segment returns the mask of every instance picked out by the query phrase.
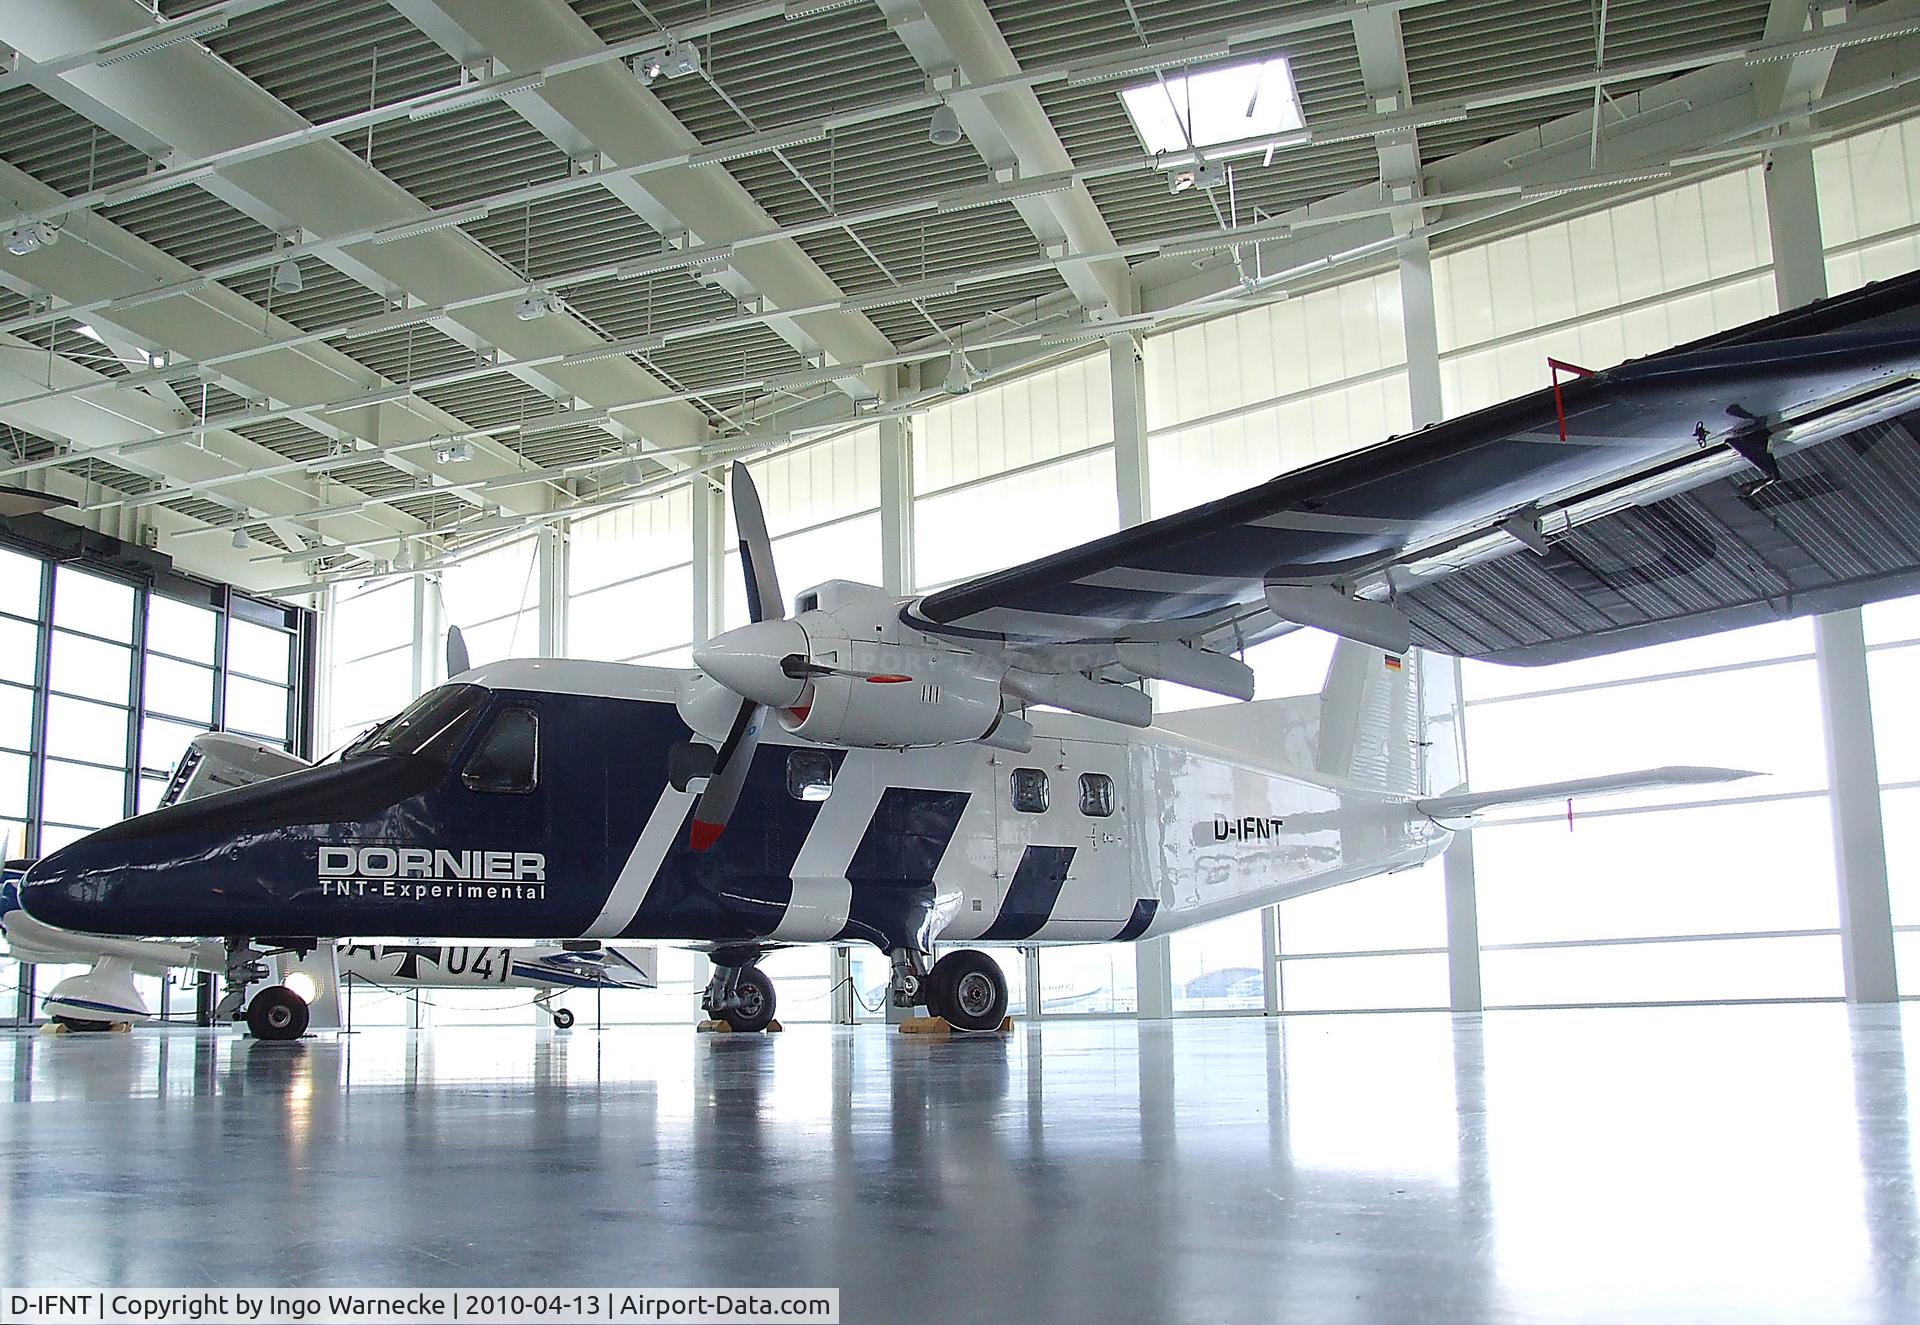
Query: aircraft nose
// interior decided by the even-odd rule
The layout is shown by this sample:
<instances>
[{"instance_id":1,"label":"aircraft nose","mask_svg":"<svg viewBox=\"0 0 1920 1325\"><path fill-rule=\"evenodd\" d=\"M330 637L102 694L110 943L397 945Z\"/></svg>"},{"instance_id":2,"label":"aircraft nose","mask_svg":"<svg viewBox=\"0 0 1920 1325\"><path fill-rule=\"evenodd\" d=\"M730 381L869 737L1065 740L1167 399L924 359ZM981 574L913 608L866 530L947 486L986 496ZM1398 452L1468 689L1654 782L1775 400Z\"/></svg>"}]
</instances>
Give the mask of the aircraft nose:
<instances>
[{"instance_id":1,"label":"aircraft nose","mask_svg":"<svg viewBox=\"0 0 1920 1325\"><path fill-rule=\"evenodd\" d=\"M119 864L104 858L105 854L89 845L91 838L84 838L33 863L20 883L20 905L29 915L43 923L67 929L102 929L99 918L106 907Z\"/></svg>"}]
</instances>

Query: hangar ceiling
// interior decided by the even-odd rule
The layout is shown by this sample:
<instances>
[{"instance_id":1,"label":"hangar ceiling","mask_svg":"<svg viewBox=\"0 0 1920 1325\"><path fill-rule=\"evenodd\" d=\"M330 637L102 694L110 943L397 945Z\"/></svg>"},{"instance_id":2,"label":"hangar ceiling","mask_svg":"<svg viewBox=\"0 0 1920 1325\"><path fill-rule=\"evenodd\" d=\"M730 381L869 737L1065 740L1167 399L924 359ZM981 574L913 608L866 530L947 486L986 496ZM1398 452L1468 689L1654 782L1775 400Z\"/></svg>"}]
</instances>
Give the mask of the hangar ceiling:
<instances>
[{"instance_id":1,"label":"hangar ceiling","mask_svg":"<svg viewBox=\"0 0 1920 1325\"><path fill-rule=\"evenodd\" d=\"M1910 111L1920 0L1812 6L1801 0L1123 0L208 0L9 0L0 15L0 233L45 222L58 242L0 256L0 483L45 487L77 501L90 524L130 538L151 527L164 547L252 587L284 589L396 560L419 567L511 528L685 480L688 471L896 411L935 395L956 350L989 377L1133 332L1256 303L1390 262L1411 237L1443 248L1758 159L1782 137L1803 142ZM1277 54L1288 60L1305 128L1199 153L1148 154L1118 94L1141 81ZM632 60L692 47L699 68L644 84ZM1199 155L1228 163L1219 187L1170 188ZM958 141L929 142L932 117L950 114Z\"/></svg>"}]
</instances>

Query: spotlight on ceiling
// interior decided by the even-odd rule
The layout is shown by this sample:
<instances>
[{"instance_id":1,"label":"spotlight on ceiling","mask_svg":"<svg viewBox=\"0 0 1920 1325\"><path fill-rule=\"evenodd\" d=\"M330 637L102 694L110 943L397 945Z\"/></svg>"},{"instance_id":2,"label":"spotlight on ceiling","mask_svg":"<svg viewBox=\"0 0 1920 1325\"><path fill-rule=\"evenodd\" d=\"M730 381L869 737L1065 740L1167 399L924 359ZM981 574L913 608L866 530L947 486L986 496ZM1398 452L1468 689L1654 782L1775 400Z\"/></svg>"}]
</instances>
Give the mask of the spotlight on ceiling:
<instances>
[{"instance_id":1,"label":"spotlight on ceiling","mask_svg":"<svg viewBox=\"0 0 1920 1325\"><path fill-rule=\"evenodd\" d=\"M514 309L514 316L520 321L532 321L537 320L556 310L559 302L551 293L531 286L516 303Z\"/></svg>"},{"instance_id":2,"label":"spotlight on ceiling","mask_svg":"<svg viewBox=\"0 0 1920 1325\"><path fill-rule=\"evenodd\" d=\"M472 457L466 442L453 442L435 449L436 460L443 464L464 463Z\"/></svg>"},{"instance_id":3,"label":"spotlight on ceiling","mask_svg":"<svg viewBox=\"0 0 1920 1325\"><path fill-rule=\"evenodd\" d=\"M929 126L928 134L929 142L942 147L954 146L962 141L963 131L957 114L949 103L943 102L933 110Z\"/></svg>"},{"instance_id":4,"label":"spotlight on ceiling","mask_svg":"<svg viewBox=\"0 0 1920 1325\"><path fill-rule=\"evenodd\" d=\"M645 470L638 457L631 457L622 465L620 473L622 482L630 486L636 486L644 482L647 476Z\"/></svg>"},{"instance_id":5,"label":"spotlight on ceiling","mask_svg":"<svg viewBox=\"0 0 1920 1325\"><path fill-rule=\"evenodd\" d=\"M237 550L242 550L250 547L250 539L245 528L241 527L234 530L232 538L232 546Z\"/></svg>"},{"instance_id":6,"label":"spotlight on ceiling","mask_svg":"<svg viewBox=\"0 0 1920 1325\"><path fill-rule=\"evenodd\" d=\"M969 393L978 379L978 374L966 357L963 351L956 350L950 354L949 368L942 385L942 390L949 395L957 396Z\"/></svg>"},{"instance_id":7,"label":"spotlight on ceiling","mask_svg":"<svg viewBox=\"0 0 1920 1325\"><path fill-rule=\"evenodd\" d=\"M285 259L276 266L271 283L273 291L280 294L297 294L303 289L303 279L297 263L291 259Z\"/></svg>"},{"instance_id":8,"label":"spotlight on ceiling","mask_svg":"<svg viewBox=\"0 0 1920 1325\"><path fill-rule=\"evenodd\" d=\"M45 221L37 221L15 228L8 233L6 240L7 251L16 256L24 256L44 247L50 246L58 241L59 230Z\"/></svg>"},{"instance_id":9,"label":"spotlight on ceiling","mask_svg":"<svg viewBox=\"0 0 1920 1325\"><path fill-rule=\"evenodd\" d=\"M676 41L663 48L645 52L632 58L631 65L633 71L643 86L652 87L660 78L675 79L699 72L701 65L700 51L692 42Z\"/></svg>"}]
</instances>

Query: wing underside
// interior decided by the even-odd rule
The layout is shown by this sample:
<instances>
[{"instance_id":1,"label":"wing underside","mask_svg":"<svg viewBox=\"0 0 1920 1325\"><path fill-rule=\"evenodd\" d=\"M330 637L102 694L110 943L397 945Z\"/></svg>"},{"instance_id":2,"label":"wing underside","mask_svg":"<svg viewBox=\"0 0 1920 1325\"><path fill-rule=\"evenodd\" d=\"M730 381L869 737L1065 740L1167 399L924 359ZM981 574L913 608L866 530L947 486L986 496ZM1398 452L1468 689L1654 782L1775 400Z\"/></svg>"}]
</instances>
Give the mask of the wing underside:
<instances>
[{"instance_id":1,"label":"wing underside","mask_svg":"<svg viewBox=\"0 0 1920 1325\"><path fill-rule=\"evenodd\" d=\"M1256 488L919 599L905 611L909 624L970 643L1055 658L1083 672L1111 661L1104 649L1130 641L1183 642L1224 652L1304 623L1337 629L1367 613L1392 615L1408 642L1442 652L1522 663L1550 662L1920 591L1920 272L1552 388L1284 475Z\"/></svg>"}]
</instances>

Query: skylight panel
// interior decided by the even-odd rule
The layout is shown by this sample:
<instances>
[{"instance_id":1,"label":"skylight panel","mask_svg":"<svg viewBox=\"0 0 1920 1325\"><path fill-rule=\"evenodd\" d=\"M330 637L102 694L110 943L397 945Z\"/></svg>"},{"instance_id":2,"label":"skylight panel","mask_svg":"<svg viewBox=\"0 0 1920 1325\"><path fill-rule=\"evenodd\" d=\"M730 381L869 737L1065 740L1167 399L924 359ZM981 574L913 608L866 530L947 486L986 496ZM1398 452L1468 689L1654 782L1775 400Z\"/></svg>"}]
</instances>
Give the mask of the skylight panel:
<instances>
[{"instance_id":1,"label":"skylight panel","mask_svg":"<svg viewBox=\"0 0 1920 1325\"><path fill-rule=\"evenodd\" d=\"M1121 91L1122 100L1146 149L1156 155L1173 154L1251 139L1264 139L1303 128L1304 118L1287 58L1277 56L1189 73L1163 75ZM1246 152L1261 151L1261 144L1249 143Z\"/></svg>"}]
</instances>

